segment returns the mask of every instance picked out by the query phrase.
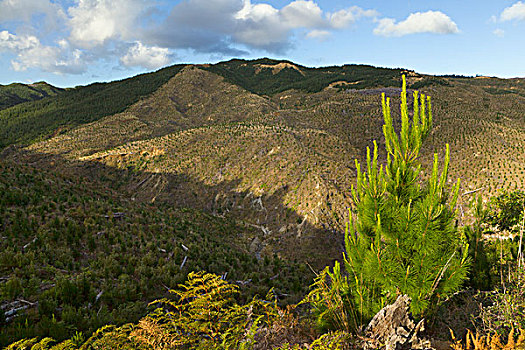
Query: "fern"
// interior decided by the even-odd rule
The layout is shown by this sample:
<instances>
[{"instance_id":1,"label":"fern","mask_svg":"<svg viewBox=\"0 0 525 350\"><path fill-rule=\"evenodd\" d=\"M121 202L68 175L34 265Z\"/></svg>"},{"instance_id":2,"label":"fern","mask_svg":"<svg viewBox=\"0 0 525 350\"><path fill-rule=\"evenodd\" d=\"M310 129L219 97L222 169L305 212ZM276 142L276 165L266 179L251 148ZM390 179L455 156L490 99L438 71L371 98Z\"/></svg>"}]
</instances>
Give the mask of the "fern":
<instances>
[{"instance_id":1,"label":"fern","mask_svg":"<svg viewBox=\"0 0 525 350\"><path fill-rule=\"evenodd\" d=\"M159 329L153 334L161 334L172 342L174 346L187 346L203 348L215 348L219 343L218 348L242 348L253 342L255 331L262 322L269 322L277 315L275 303L263 301L255 298L247 304L241 306L234 302L234 296L238 294L238 287L228 283L216 275L201 272L195 273L188 274L188 281L177 290L169 291L176 296L176 300L164 299L155 301L151 304L161 304L163 307L157 309L143 320L144 324L153 325ZM137 337L140 333L144 338L144 328L141 332L135 331ZM183 334L175 339L170 337ZM271 298L271 293L266 297Z\"/></svg>"},{"instance_id":2,"label":"fern","mask_svg":"<svg viewBox=\"0 0 525 350\"><path fill-rule=\"evenodd\" d=\"M525 332L520 329L520 334L516 340L513 328L508 336L507 342L506 344L502 343L499 335L497 334L483 336L476 332L476 334L469 330L467 330L467 334L464 342L455 338L454 333L450 330L453 343L450 347L454 350L504 350L525 349Z\"/></svg>"}]
</instances>

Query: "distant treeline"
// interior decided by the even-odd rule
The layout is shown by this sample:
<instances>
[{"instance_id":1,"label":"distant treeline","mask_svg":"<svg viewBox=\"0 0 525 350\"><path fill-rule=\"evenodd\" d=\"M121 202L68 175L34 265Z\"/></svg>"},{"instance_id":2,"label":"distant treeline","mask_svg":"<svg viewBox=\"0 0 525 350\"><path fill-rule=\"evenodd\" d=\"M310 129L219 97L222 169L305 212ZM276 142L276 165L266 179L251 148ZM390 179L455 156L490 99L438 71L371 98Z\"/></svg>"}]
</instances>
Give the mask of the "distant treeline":
<instances>
[{"instance_id":1,"label":"distant treeline","mask_svg":"<svg viewBox=\"0 0 525 350\"><path fill-rule=\"evenodd\" d=\"M401 69L379 68L367 65L350 65L315 68L309 68L286 61L280 61L265 58L256 60L245 60L235 59L206 67L205 69L222 76L229 82L240 86L251 92L261 95L272 95L286 90L295 89L312 93L320 91L332 83L341 82L353 83L345 86L346 88L361 89L381 86L385 87L398 86L401 80L401 74L407 70ZM271 67L278 64L293 65L298 69L288 67L278 71Z\"/></svg>"}]
</instances>

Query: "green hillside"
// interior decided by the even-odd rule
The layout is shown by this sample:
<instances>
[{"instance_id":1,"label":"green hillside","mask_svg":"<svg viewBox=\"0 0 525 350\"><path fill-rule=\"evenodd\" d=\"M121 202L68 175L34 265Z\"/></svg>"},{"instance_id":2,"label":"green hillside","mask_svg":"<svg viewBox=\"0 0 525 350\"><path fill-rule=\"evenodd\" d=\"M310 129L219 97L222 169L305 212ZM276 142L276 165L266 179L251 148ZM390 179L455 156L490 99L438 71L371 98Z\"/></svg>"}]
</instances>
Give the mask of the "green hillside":
<instances>
[{"instance_id":1,"label":"green hillside","mask_svg":"<svg viewBox=\"0 0 525 350\"><path fill-rule=\"evenodd\" d=\"M165 83L181 69L184 65L176 65L154 72L119 81L108 83L99 83L67 90L59 95L32 102L21 103L10 108L0 111L0 148L15 143L28 143L72 127L97 120L105 116L121 112L130 105L138 101L142 97L152 93Z\"/></svg>"},{"instance_id":2,"label":"green hillside","mask_svg":"<svg viewBox=\"0 0 525 350\"><path fill-rule=\"evenodd\" d=\"M422 185L431 175L435 152L441 165L447 143L450 149L449 181L439 180L443 189L448 189L460 178L457 207L450 209L446 226L461 234L462 249L475 267L469 271L468 288L498 289L507 274L509 284L518 253L525 182L525 80L478 77L428 76L405 70L352 65L311 69L288 61L260 60L233 60L212 65L179 65L120 81L69 89L57 95L19 104L0 111L0 146L17 145L0 151L0 346L22 338L51 336L56 339L89 337L93 330L106 324L120 325L131 322L115 333L127 340L139 334L171 334L176 342L180 333L178 326L166 332L146 303L168 296L167 290L185 281L190 270L216 273L215 279L239 286L240 296L224 301L229 305L242 305L244 321L255 315L248 298L256 294L263 297L272 286L281 305L294 303L306 295L315 273L328 278L323 268L341 263L350 213L357 207L351 192L359 173L355 160L366 165L367 150L376 140L379 150L388 147L383 131L382 93L391 99L392 130L402 131L401 115L414 116L414 88L433 98L424 106L432 107L432 128L418 153L422 174L415 180ZM480 318L506 320L501 335L525 326L525 317L512 325L494 309L462 313L464 303L475 303L476 311L486 298L499 298L500 294L477 294L468 290L453 295L439 311L430 310L433 330L441 327L438 336L450 341L449 328L462 331L474 322L484 324ZM304 303L297 311L270 309L279 315L277 324L267 318L258 330L271 338L274 330L293 328L304 335L295 344L311 343L318 335ZM408 89L407 109L400 108L400 79L405 73ZM406 226L419 217L410 200L406 210ZM380 151L378 166L362 167L367 172L387 163L386 153ZM504 230L501 221L511 212L513 218ZM399 293L393 288L380 303ZM198 332L197 341L208 340L208 336ZM491 243L496 235L510 239ZM96 334L112 333L113 325ZM239 336L247 338L250 331L244 328ZM478 209L471 206L479 193ZM325 290L324 301L335 291ZM271 349L270 342L257 349ZM437 295L436 306L444 300ZM387 241L376 239L379 246Z\"/></svg>"},{"instance_id":3,"label":"green hillside","mask_svg":"<svg viewBox=\"0 0 525 350\"><path fill-rule=\"evenodd\" d=\"M19 83L15 83L7 85L0 85L0 110L5 109L24 102L39 100L43 98L57 95L65 90L52 86L44 82L33 83L28 85Z\"/></svg>"}]
</instances>

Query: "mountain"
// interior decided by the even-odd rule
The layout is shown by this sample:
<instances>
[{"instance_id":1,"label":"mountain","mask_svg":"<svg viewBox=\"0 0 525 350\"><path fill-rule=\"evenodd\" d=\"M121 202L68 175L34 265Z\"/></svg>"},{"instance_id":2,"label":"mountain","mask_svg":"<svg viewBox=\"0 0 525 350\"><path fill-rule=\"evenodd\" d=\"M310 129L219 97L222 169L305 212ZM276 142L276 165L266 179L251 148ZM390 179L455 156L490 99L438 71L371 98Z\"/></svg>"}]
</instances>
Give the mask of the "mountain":
<instances>
[{"instance_id":1,"label":"mountain","mask_svg":"<svg viewBox=\"0 0 525 350\"><path fill-rule=\"evenodd\" d=\"M164 293L153 288L163 284L170 287L191 269L207 269L239 283L246 297L262 292L263 286L275 286L283 302L297 299L311 280L308 265L315 271L341 258L343 232L351 203L350 190L356 179L355 158L362 163L373 140L383 146L381 93L392 99L394 117L398 119L401 75L406 74L410 88L432 96L434 127L422 151L423 165L430 166L435 152L442 156L447 142L451 148L451 181L462 178L461 193L479 190L487 197L500 190L525 187L525 80L422 75L412 71L355 65L311 69L288 61L261 60L233 60L212 65L179 65L116 82L78 87L37 101L25 102L0 111L1 179L6 198L0 207L6 239L1 250L12 255L0 255L0 276L14 285L10 303L23 299L49 308L39 313L33 308L32 320L42 322L56 311L60 323L90 330L108 320L89 315L90 325L75 324L75 312L83 317L97 306L116 314L112 320L122 323L126 311L137 320L148 301ZM44 283L65 289L55 276L58 270L64 280L80 283L85 273L91 282L84 302L69 302L56 288L49 304L43 291L30 286ZM110 297L95 297L121 279L125 288ZM192 244L187 267L181 269L188 241ZM460 198L460 215L471 198L467 193ZM33 269L25 269L27 253L32 252ZM51 250L57 245L57 264L52 264ZM138 267L132 272L121 269L131 264ZM38 334L36 327L24 335ZM129 308L117 306L130 301Z\"/></svg>"},{"instance_id":2,"label":"mountain","mask_svg":"<svg viewBox=\"0 0 525 350\"><path fill-rule=\"evenodd\" d=\"M7 85L0 85L0 110L5 109L24 102L39 100L43 98L56 95L64 91L63 89L55 87L44 82L38 82L33 84L27 84L15 83Z\"/></svg>"}]
</instances>

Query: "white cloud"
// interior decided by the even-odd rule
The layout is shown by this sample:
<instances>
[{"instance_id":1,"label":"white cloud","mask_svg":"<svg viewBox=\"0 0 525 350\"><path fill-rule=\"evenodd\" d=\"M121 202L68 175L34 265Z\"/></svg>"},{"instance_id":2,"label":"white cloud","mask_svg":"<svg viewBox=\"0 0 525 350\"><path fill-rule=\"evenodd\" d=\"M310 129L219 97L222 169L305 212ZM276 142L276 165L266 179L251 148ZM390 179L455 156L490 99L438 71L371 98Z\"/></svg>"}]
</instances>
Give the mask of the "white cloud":
<instances>
[{"instance_id":1,"label":"white cloud","mask_svg":"<svg viewBox=\"0 0 525 350\"><path fill-rule=\"evenodd\" d=\"M169 49L165 48L155 47L157 46L149 47L144 45L140 42L136 42L120 60L122 64L128 67L139 66L144 67L150 69L154 69L162 67L168 65L170 62L170 54Z\"/></svg>"},{"instance_id":2,"label":"white cloud","mask_svg":"<svg viewBox=\"0 0 525 350\"><path fill-rule=\"evenodd\" d=\"M504 9L500 16L501 21L521 20L524 21L525 19L525 4L521 1L517 2L511 6Z\"/></svg>"},{"instance_id":3,"label":"white cloud","mask_svg":"<svg viewBox=\"0 0 525 350\"><path fill-rule=\"evenodd\" d=\"M244 5L241 10L233 15L236 20L234 24L235 31L231 34L233 41L249 46L268 50L269 51L279 51L286 47L288 43L288 39L291 30L296 23L292 23L295 21L300 21L298 14L298 10L292 4L288 5L288 18L285 20L279 10L268 4L257 4L253 5L249 0L245 0Z\"/></svg>"},{"instance_id":4,"label":"white cloud","mask_svg":"<svg viewBox=\"0 0 525 350\"><path fill-rule=\"evenodd\" d=\"M240 20L249 20L260 21L268 17L277 16L279 11L271 5L262 3L253 5L250 0L245 0L242 9L238 11L235 15L235 19Z\"/></svg>"},{"instance_id":5,"label":"white cloud","mask_svg":"<svg viewBox=\"0 0 525 350\"><path fill-rule=\"evenodd\" d=\"M0 31L0 51L14 51L16 52L30 49L39 46L40 42L37 37L28 35L29 36L19 37L6 31Z\"/></svg>"},{"instance_id":6,"label":"white cloud","mask_svg":"<svg viewBox=\"0 0 525 350\"><path fill-rule=\"evenodd\" d=\"M493 34L499 37L504 37L505 32L503 32L505 31L499 28L498 28L493 31Z\"/></svg>"},{"instance_id":7,"label":"white cloud","mask_svg":"<svg viewBox=\"0 0 525 350\"><path fill-rule=\"evenodd\" d=\"M68 47L44 46L37 37L29 35L18 36L3 30L0 34L0 51L7 51L15 54L15 58L10 62L14 71L23 71L29 68L38 68L48 72L76 74L83 73L86 69L86 65L82 58L82 53L78 50L70 51Z\"/></svg>"},{"instance_id":8,"label":"white cloud","mask_svg":"<svg viewBox=\"0 0 525 350\"><path fill-rule=\"evenodd\" d=\"M410 34L421 33L451 34L460 32L455 22L453 22L449 16L439 11L428 11L423 13L419 12L410 14L406 20L396 23L395 19L387 18L380 19L378 25L374 30L374 34L384 36L402 36Z\"/></svg>"},{"instance_id":9,"label":"white cloud","mask_svg":"<svg viewBox=\"0 0 525 350\"><path fill-rule=\"evenodd\" d=\"M258 0L255 4L248 0L184 0L178 1L140 0L0 0L0 22L5 32L0 32L0 50L9 51L13 56L12 67L18 71L35 67L46 71L62 73L77 73L87 70L87 64L95 64L99 61L119 59L122 66L140 66L148 68L158 68L171 62L173 51L181 49L218 55L241 56L252 50L260 50L272 53L283 53L292 48L296 40L309 39L326 40L332 32L346 28L362 18L379 16L375 10L368 10L355 6L332 12L323 11L318 0L287 0L282 7L273 7L268 0ZM53 28L41 26L46 21L53 22Z\"/></svg>"},{"instance_id":10,"label":"white cloud","mask_svg":"<svg viewBox=\"0 0 525 350\"><path fill-rule=\"evenodd\" d=\"M328 38L331 34L331 32L324 30L319 30L315 29L317 30L313 30L307 33L306 37L308 38L321 40L322 41Z\"/></svg>"},{"instance_id":11,"label":"white cloud","mask_svg":"<svg viewBox=\"0 0 525 350\"><path fill-rule=\"evenodd\" d=\"M249 0L187 0L174 5L167 19L159 26L149 31L139 40L145 44L176 49L192 49L198 52L234 55L241 55L246 54L245 48L262 50L274 53L283 53L293 45L295 31L306 31L306 37L319 36L322 31L330 31L343 28L353 23L361 17L376 15L376 11L364 10L355 6L332 14L321 9L317 3L311 0L298 0L292 1L282 8L276 8L268 3L253 3Z\"/></svg>"},{"instance_id":12,"label":"white cloud","mask_svg":"<svg viewBox=\"0 0 525 350\"><path fill-rule=\"evenodd\" d=\"M323 12L315 2L311 1L298 0L292 2L280 10L279 14L284 25L290 28L315 28L325 26L325 20L323 17Z\"/></svg>"},{"instance_id":13,"label":"white cloud","mask_svg":"<svg viewBox=\"0 0 525 350\"><path fill-rule=\"evenodd\" d=\"M45 14L49 20L56 20L65 16L63 9L58 5L46 0L0 0L0 22L15 21L21 21L30 22L33 15L38 14Z\"/></svg>"},{"instance_id":14,"label":"white cloud","mask_svg":"<svg viewBox=\"0 0 525 350\"><path fill-rule=\"evenodd\" d=\"M244 0L244 7L234 15L238 21L235 26L236 30L232 35L233 41L252 47L264 49L270 51L277 51L287 49L294 29L308 29L307 38L327 38L331 30L344 28L354 23L362 17L373 17L379 14L374 10L365 10L355 6L332 13L325 12L313 1L295 0L281 9L277 9L267 4L252 4L250 0Z\"/></svg>"},{"instance_id":15,"label":"white cloud","mask_svg":"<svg viewBox=\"0 0 525 350\"><path fill-rule=\"evenodd\" d=\"M76 5L68 9L69 18L70 36L70 41L82 48L92 48L96 46L104 45L109 40L114 39L129 40L134 38L138 33L138 21L141 15L149 6L147 1L143 0L77 0Z\"/></svg>"},{"instance_id":16,"label":"white cloud","mask_svg":"<svg viewBox=\"0 0 525 350\"><path fill-rule=\"evenodd\" d=\"M354 23L359 19L363 17L375 17L379 15L378 11L372 10L364 10L357 6L353 6L352 8L346 9L341 10L329 15L330 23L333 28L337 28L339 29L344 28Z\"/></svg>"}]
</instances>

